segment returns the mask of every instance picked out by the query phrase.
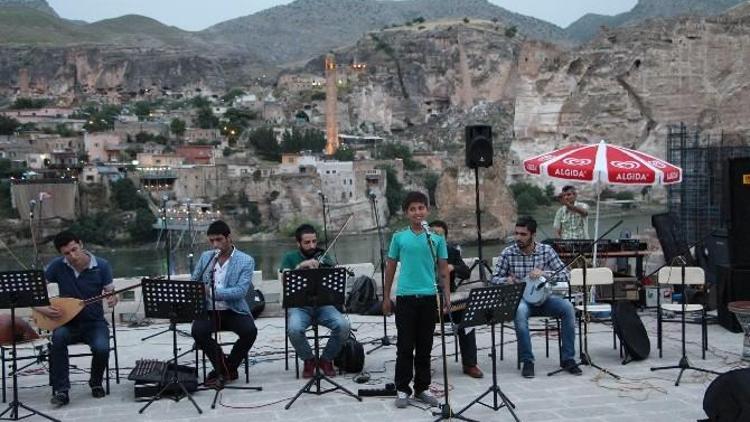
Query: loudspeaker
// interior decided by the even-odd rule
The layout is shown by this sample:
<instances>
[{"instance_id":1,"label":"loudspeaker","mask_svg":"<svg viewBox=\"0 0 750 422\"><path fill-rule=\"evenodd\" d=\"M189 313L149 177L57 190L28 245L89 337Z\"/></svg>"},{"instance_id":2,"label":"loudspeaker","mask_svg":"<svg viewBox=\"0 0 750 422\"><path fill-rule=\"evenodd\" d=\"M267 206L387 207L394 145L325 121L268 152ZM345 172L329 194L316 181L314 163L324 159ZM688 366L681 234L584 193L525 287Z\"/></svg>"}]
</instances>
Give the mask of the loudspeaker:
<instances>
[{"instance_id":1,"label":"loudspeaker","mask_svg":"<svg viewBox=\"0 0 750 422\"><path fill-rule=\"evenodd\" d=\"M489 125L471 125L465 127L465 142L466 164L469 168L488 167L492 166L493 162L492 129Z\"/></svg>"},{"instance_id":2,"label":"loudspeaker","mask_svg":"<svg viewBox=\"0 0 750 422\"><path fill-rule=\"evenodd\" d=\"M727 183L728 191L728 205L730 225L729 238L729 254L731 266L750 267L750 233L750 219L748 219L748 210L750 210L750 157L729 159L728 168L729 173Z\"/></svg>"},{"instance_id":3,"label":"loudspeaker","mask_svg":"<svg viewBox=\"0 0 750 422\"><path fill-rule=\"evenodd\" d=\"M718 320L721 325L728 330L737 333L742 331L741 327L732 312L728 310L728 303L735 301L750 300L750 268L733 268L729 266L718 266L718 283L717 302Z\"/></svg>"}]
</instances>

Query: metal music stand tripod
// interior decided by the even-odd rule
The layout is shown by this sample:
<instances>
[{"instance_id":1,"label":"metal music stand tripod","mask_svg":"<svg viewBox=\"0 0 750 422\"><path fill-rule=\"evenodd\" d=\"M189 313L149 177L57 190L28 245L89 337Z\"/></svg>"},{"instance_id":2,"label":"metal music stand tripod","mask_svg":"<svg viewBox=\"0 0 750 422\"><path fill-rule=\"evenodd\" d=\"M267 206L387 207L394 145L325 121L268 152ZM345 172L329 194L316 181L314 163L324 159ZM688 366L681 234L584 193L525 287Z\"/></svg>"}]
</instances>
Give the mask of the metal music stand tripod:
<instances>
[{"instance_id":1,"label":"metal music stand tripod","mask_svg":"<svg viewBox=\"0 0 750 422\"><path fill-rule=\"evenodd\" d=\"M347 273L345 268L326 268L322 269L311 269L284 271L283 275L284 291L283 304L284 308L311 307L315 309L320 306L340 306L344 304ZM362 402L361 398L323 374L317 364L313 376L286 405L284 409L289 409L296 400L304 393L320 395L340 389L346 394ZM319 361L319 342L317 321L313 321L314 345L315 361ZM321 381L325 381L331 384L332 388L321 390Z\"/></svg>"},{"instance_id":2,"label":"metal music stand tripod","mask_svg":"<svg viewBox=\"0 0 750 422\"><path fill-rule=\"evenodd\" d=\"M10 309L12 345L12 377L13 381L12 400L8 406L0 415L0 420L20 420L36 414L49 420L59 422L59 420L23 404L18 398L17 361L17 341L15 331L15 309L19 307L27 307L46 306L50 304L43 272L38 270L30 270L26 271L0 272L0 309ZM19 408L27 410L30 414L19 417ZM5 417L8 412L9 416Z\"/></svg>"},{"instance_id":3,"label":"metal music stand tripod","mask_svg":"<svg viewBox=\"0 0 750 422\"><path fill-rule=\"evenodd\" d=\"M692 366L687 358L685 337L686 335L686 306L687 302L686 291L686 270L687 262L681 255L677 258L682 258L680 267L682 295L681 302L681 339L682 355L678 364L672 366L652 367L651 371L667 370L672 369L681 369L674 385L678 386L685 370L691 370L718 375L720 375L719 372ZM658 281L662 284L662 279Z\"/></svg>"},{"instance_id":4,"label":"metal music stand tripod","mask_svg":"<svg viewBox=\"0 0 750 422\"><path fill-rule=\"evenodd\" d=\"M516 421L520 421L514 411L515 406L499 387L497 373L497 351L495 339L495 324L513 321L520 301L522 297L525 283L506 284L506 285L472 289L470 295L463 322L461 324L462 328L489 324L491 329L491 350L493 383L487 390L475 399L468 405L456 413L454 417L469 420L459 416L477 403L496 411L505 406ZM493 404L487 404L481 401L487 394L492 394Z\"/></svg>"},{"instance_id":5,"label":"metal music stand tripod","mask_svg":"<svg viewBox=\"0 0 750 422\"><path fill-rule=\"evenodd\" d=\"M173 398L174 402L180 401L183 397L187 397L201 415L202 411L184 385L178 379L178 365L177 330L174 328L177 322L191 322L205 314L205 284L200 282L153 279L142 279L142 288L145 316L151 318L158 318L169 319L173 343L173 356L172 363L167 366L165 380L171 374L170 381L162 388L160 392L140 409L138 413L143 413L153 402L160 399L168 391L177 391Z\"/></svg>"}]
</instances>

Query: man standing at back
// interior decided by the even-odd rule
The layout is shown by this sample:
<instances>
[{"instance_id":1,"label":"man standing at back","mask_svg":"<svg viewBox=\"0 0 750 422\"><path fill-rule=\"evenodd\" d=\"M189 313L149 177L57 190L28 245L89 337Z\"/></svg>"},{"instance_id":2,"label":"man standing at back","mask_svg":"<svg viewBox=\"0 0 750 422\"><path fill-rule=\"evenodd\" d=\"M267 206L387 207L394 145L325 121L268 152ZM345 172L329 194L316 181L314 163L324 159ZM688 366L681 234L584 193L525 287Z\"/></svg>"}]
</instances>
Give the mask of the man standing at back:
<instances>
[{"instance_id":1,"label":"man standing at back","mask_svg":"<svg viewBox=\"0 0 750 422\"><path fill-rule=\"evenodd\" d=\"M588 239L588 218L589 210L588 206L584 203L577 201L577 192L574 186L570 185L566 185L562 189L560 196L560 201L562 205L555 214L553 226L559 239Z\"/></svg>"}]
</instances>

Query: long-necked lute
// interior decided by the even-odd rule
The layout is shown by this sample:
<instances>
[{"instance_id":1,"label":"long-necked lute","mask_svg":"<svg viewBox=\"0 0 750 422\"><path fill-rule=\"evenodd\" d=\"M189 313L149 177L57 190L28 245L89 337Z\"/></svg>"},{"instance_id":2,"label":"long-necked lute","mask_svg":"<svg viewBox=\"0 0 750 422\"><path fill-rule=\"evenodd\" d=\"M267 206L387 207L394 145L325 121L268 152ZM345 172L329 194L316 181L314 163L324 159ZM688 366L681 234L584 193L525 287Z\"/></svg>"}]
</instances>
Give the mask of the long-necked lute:
<instances>
[{"instance_id":1,"label":"long-necked lute","mask_svg":"<svg viewBox=\"0 0 750 422\"><path fill-rule=\"evenodd\" d=\"M142 284L138 283L121 289L106 293L87 299L82 299L67 297L54 297L49 299L50 305L58 310L62 315L58 318L51 318L35 309L32 310L32 318L36 326L39 328L50 331L66 324L74 318L88 305L102 300L110 296L139 287Z\"/></svg>"}]
</instances>

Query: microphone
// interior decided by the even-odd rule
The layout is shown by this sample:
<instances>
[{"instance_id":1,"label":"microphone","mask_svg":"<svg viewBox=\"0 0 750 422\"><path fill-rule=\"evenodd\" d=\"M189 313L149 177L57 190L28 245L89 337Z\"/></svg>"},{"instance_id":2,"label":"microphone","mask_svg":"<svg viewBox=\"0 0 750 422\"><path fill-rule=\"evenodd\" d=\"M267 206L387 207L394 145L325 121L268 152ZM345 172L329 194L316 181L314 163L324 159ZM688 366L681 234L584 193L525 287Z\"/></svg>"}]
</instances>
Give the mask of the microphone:
<instances>
[{"instance_id":1,"label":"microphone","mask_svg":"<svg viewBox=\"0 0 750 422\"><path fill-rule=\"evenodd\" d=\"M426 233L428 235L432 234L431 228L430 227L427 221L423 220L420 222L422 228Z\"/></svg>"},{"instance_id":2,"label":"microphone","mask_svg":"<svg viewBox=\"0 0 750 422\"><path fill-rule=\"evenodd\" d=\"M33 199L29 201L29 208L30 212L34 212L37 202L37 201Z\"/></svg>"},{"instance_id":3,"label":"microphone","mask_svg":"<svg viewBox=\"0 0 750 422\"><path fill-rule=\"evenodd\" d=\"M358 390L358 396L363 397L386 396L384 397L392 396L396 396L397 392L393 383L387 383L385 388L361 389Z\"/></svg>"},{"instance_id":4,"label":"microphone","mask_svg":"<svg viewBox=\"0 0 750 422\"><path fill-rule=\"evenodd\" d=\"M366 195L369 199L373 200L376 199L376 193L369 189L366 191Z\"/></svg>"},{"instance_id":5,"label":"microphone","mask_svg":"<svg viewBox=\"0 0 750 422\"><path fill-rule=\"evenodd\" d=\"M325 199L325 196L321 190L318 190L317 193L317 195L324 199Z\"/></svg>"}]
</instances>

